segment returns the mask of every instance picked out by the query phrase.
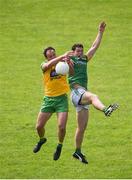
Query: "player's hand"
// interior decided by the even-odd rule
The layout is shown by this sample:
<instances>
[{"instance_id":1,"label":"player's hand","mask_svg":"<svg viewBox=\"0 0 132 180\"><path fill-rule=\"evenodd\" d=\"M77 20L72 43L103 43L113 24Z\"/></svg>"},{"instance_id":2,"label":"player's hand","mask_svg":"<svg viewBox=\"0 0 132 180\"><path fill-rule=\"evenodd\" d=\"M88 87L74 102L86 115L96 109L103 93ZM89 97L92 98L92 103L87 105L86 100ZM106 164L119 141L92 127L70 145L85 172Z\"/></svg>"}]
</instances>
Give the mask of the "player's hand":
<instances>
[{"instance_id":1,"label":"player's hand","mask_svg":"<svg viewBox=\"0 0 132 180\"><path fill-rule=\"evenodd\" d=\"M104 32L106 25L106 23L105 22L101 22L99 26L99 30L100 32Z\"/></svg>"},{"instance_id":2,"label":"player's hand","mask_svg":"<svg viewBox=\"0 0 132 180\"><path fill-rule=\"evenodd\" d=\"M73 67L74 65L74 64L73 60L69 59L66 60L68 61L66 61L68 65Z\"/></svg>"},{"instance_id":3,"label":"player's hand","mask_svg":"<svg viewBox=\"0 0 132 180\"><path fill-rule=\"evenodd\" d=\"M73 59L72 61L69 56L65 57L60 61L67 62L69 64L74 65Z\"/></svg>"},{"instance_id":4,"label":"player's hand","mask_svg":"<svg viewBox=\"0 0 132 180\"><path fill-rule=\"evenodd\" d=\"M70 60L70 56L66 56L68 57L65 57L60 61L67 62L68 65L72 67L74 66L74 62L71 58Z\"/></svg>"},{"instance_id":5,"label":"player's hand","mask_svg":"<svg viewBox=\"0 0 132 180\"><path fill-rule=\"evenodd\" d=\"M64 56L66 58L72 56L73 56L73 51L69 51L65 53Z\"/></svg>"}]
</instances>

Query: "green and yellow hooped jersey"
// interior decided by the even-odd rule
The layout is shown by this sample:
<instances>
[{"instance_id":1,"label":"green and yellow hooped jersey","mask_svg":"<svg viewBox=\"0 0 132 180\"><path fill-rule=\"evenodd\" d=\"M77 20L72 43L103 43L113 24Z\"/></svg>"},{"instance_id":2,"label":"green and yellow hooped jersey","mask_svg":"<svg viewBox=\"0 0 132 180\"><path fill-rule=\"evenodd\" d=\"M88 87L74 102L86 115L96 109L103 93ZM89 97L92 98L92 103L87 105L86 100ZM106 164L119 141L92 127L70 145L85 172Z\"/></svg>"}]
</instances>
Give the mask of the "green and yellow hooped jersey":
<instances>
[{"instance_id":1,"label":"green and yellow hooped jersey","mask_svg":"<svg viewBox=\"0 0 132 180\"><path fill-rule=\"evenodd\" d=\"M87 89L88 76L87 75L87 65L88 61L87 56L79 57L72 56L71 58L74 62L74 73L73 75L69 75L68 80L69 80L70 88L72 89L74 84L78 84L83 87Z\"/></svg>"}]
</instances>

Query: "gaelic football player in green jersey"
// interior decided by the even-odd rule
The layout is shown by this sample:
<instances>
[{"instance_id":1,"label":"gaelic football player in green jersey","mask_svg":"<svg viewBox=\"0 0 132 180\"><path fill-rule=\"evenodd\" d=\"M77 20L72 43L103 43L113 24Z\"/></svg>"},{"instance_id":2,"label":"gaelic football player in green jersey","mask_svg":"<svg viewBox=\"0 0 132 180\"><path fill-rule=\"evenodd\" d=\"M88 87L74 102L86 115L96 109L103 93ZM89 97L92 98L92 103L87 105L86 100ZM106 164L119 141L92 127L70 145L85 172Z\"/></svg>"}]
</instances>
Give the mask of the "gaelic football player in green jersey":
<instances>
[{"instance_id":1,"label":"gaelic football player in green jersey","mask_svg":"<svg viewBox=\"0 0 132 180\"><path fill-rule=\"evenodd\" d=\"M87 69L87 64L92 58L99 46L106 26L105 22L102 22L99 26L99 28L97 36L91 47L86 54L87 55L84 55L83 50L83 45L81 44L74 44L72 48L74 55L70 58L73 60L74 64L74 71L73 75L69 75L69 82L71 89L71 98L73 103L76 108L77 114L77 119L78 125L76 130L75 137L76 149L73 155L73 157L81 161L82 162L87 164L88 162L86 158L82 153L81 151L81 147L83 140L84 133L87 126L89 114L88 109L88 105L92 104L96 109L102 111L106 116L110 116L113 111L117 109L118 105L116 104L109 105L108 107L103 104L99 99L98 96L92 93L87 90L87 84L88 80Z\"/></svg>"}]
</instances>

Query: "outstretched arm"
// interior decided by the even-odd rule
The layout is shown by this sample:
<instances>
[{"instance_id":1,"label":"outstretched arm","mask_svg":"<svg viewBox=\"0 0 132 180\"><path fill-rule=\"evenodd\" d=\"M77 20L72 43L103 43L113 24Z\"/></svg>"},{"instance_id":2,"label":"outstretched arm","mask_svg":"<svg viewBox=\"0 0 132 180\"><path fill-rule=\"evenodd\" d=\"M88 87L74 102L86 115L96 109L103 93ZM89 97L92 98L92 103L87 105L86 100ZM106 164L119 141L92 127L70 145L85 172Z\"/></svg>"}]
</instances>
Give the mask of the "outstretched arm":
<instances>
[{"instance_id":1,"label":"outstretched arm","mask_svg":"<svg viewBox=\"0 0 132 180\"><path fill-rule=\"evenodd\" d=\"M101 42L104 31L106 26L105 22L101 22L103 23L100 23L98 33L96 38L91 47L86 54L86 55L88 58L89 61L93 56L98 48Z\"/></svg>"}]
</instances>

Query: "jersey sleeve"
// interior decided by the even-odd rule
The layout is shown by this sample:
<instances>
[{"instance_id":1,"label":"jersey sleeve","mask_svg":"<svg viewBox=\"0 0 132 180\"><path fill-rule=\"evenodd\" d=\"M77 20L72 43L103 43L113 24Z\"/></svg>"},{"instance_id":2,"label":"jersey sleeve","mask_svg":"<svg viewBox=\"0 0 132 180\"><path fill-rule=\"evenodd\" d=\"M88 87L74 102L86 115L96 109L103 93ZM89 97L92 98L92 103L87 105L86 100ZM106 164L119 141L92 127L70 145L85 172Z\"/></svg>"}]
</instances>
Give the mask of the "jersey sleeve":
<instances>
[{"instance_id":1,"label":"jersey sleeve","mask_svg":"<svg viewBox=\"0 0 132 180\"><path fill-rule=\"evenodd\" d=\"M87 55L84 55L84 57L85 57L88 62L89 60L88 58Z\"/></svg>"}]
</instances>

